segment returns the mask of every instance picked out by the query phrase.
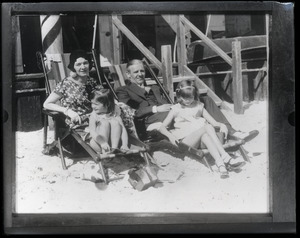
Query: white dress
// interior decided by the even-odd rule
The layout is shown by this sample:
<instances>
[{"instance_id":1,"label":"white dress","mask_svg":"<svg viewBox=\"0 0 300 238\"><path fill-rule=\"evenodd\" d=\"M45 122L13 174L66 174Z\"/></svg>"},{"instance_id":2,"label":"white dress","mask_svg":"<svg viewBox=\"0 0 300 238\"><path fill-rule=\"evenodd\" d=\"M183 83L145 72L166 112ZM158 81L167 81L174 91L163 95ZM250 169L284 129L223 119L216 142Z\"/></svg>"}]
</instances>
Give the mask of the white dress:
<instances>
[{"instance_id":1,"label":"white dress","mask_svg":"<svg viewBox=\"0 0 300 238\"><path fill-rule=\"evenodd\" d=\"M199 102L198 101L195 107L185 107L180 104L179 103L173 106L172 106L171 110L174 110L174 116L175 114L174 123L174 129L169 130L178 140L184 138L197 130L201 129L207 122L206 121L202 116L204 105L203 103Z\"/></svg>"}]
</instances>

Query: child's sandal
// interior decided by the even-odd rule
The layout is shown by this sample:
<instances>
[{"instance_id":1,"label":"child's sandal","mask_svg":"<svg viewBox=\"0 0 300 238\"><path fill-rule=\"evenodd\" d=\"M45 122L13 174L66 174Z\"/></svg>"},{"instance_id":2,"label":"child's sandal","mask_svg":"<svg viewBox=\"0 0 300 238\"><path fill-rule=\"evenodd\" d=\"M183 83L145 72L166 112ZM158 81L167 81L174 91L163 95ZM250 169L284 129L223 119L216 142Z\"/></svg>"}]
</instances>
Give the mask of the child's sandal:
<instances>
[{"instance_id":1,"label":"child's sandal","mask_svg":"<svg viewBox=\"0 0 300 238\"><path fill-rule=\"evenodd\" d=\"M229 178L229 174L225 166L223 165L222 165L217 168L219 168L220 178L225 179L225 178ZM222 168L224 169L221 169Z\"/></svg>"},{"instance_id":2,"label":"child's sandal","mask_svg":"<svg viewBox=\"0 0 300 238\"><path fill-rule=\"evenodd\" d=\"M234 162L236 160L234 159L228 154L228 153L222 156L223 162L224 160L229 158L230 159L226 162L224 162L225 165L227 170L230 171L236 170L241 168L245 163L244 161L240 161Z\"/></svg>"}]
</instances>

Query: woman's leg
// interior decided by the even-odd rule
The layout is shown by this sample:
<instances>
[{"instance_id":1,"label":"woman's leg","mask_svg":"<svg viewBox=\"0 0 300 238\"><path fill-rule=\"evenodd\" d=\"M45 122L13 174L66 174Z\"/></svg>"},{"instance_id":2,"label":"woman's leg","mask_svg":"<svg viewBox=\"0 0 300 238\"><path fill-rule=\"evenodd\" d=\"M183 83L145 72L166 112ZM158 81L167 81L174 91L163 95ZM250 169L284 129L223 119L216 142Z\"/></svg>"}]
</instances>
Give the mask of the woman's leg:
<instances>
[{"instance_id":1,"label":"woman's leg","mask_svg":"<svg viewBox=\"0 0 300 238\"><path fill-rule=\"evenodd\" d=\"M111 129L110 133L111 143L111 147L114 148L119 148L120 140L121 140L122 130L123 129L120 123L115 119L112 119L108 122L110 122Z\"/></svg>"},{"instance_id":2,"label":"woman's leg","mask_svg":"<svg viewBox=\"0 0 300 238\"><path fill-rule=\"evenodd\" d=\"M191 147L198 149L200 146L201 138L205 132L205 130L206 129L202 128L185 137L182 141L182 142Z\"/></svg>"}]
</instances>

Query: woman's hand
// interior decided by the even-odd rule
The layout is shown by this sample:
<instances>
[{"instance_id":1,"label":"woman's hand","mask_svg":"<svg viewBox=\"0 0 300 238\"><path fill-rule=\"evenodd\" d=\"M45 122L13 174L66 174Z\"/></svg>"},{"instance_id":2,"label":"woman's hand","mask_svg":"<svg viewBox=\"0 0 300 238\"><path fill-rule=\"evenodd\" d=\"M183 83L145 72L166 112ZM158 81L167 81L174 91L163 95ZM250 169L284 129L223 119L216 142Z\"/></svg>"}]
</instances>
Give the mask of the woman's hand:
<instances>
[{"instance_id":1,"label":"woman's hand","mask_svg":"<svg viewBox=\"0 0 300 238\"><path fill-rule=\"evenodd\" d=\"M70 118L72 123L75 124L77 123L80 124L82 123L81 118L78 113L77 113L71 109L67 109L65 112L65 115L69 117Z\"/></svg>"},{"instance_id":2,"label":"woman's hand","mask_svg":"<svg viewBox=\"0 0 300 238\"><path fill-rule=\"evenodd\" d=\"M228 133L228 129L226 125L222 123L220 123L220 132L223 132L224 134L224 138L226 141Z\"/></svg>"},{"instance_id":3,"label":"woman's hand","mask_svg":"<svg viewBox=\"0 0 300 238\"><path fill-rule=\"evenodd\" d=\"M106 142L105 142L101 144L100 145L103 151L103 153L107 153L110 152L110 147L108 143Z\"/></svg>"}]
</instances>

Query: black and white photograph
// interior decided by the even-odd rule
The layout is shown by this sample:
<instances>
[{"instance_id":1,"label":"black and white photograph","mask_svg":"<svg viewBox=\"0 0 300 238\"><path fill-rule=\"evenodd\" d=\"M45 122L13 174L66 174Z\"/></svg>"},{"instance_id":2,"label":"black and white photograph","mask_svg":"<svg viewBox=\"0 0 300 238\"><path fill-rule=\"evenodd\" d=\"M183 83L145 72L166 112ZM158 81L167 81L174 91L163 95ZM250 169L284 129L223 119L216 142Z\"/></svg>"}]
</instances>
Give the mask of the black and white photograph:
<instances>
[{"instance_id":1,"label":"black and white photograph","mask_svg":"<svg viewBox=\"0 0 300 238\"><path fill-rule=\"evenodd\" d=\"M275 139L270 137L275 127L274 118L274 95L271 90L273 72L273 31L274 25L272 11L263 11L252 7L249 11L205 10L150 11L141 7L131 11L97 11L97 3L87 4L77 3L83 10L67 10L65 3L60 11L60 3L55 3L54 10L44 8L37 3L27 11L25 2L25 10L17 7L11 17L12 25L11 99L10 120L15 143L11 160L13 182L10 205L13 214L56 215L72 214L76 216L92 214L154 214L163 216L167 214L206 214L237 215L242 214L268 216L273 213L273 187L277 186L272 173L272 150ZM289 124L289 131L292 141L294 127ZM164 9L170 4L166 1Z\"/></svg>"}]
</instances>

